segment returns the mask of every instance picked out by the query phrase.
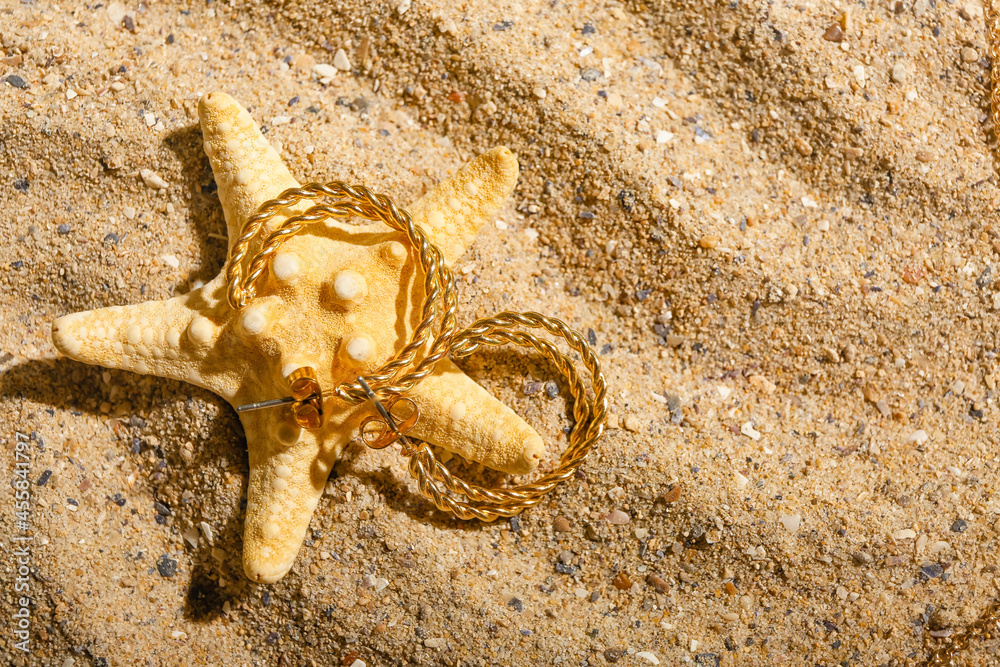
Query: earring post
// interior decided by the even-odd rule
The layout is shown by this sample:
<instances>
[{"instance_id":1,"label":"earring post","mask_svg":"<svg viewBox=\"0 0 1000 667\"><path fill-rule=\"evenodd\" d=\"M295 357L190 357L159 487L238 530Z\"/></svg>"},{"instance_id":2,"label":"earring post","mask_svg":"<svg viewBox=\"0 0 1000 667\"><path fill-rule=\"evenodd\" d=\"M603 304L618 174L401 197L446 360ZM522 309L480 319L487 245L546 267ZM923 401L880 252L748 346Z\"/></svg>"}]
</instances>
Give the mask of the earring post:
<instances>
[{"instance_id":1,"label":"earring post","mask_svg":"<svg viewBox=\"0 0 1000 667\"><path fill-rule=\"evenodd\" d=\"M400 432L396 423L390 412L386 409L373 391L366 382L360 375L357 379L359 383L373 402L377 410L384 420L386 424L397 437L398 441L406 448L412 447L404 434Z\"/></svg>"},{"instance_id":2,"label":"earring post","mask_svg":"<svg viewBox=\"0 0 1000 667\"><path fill-rule=\"evenodd\" d=\"M241 405L236 407L236 411L239 413L275 407L295 402L297 399L294 397L284 397L265 401Z\"/></svg>"}]
</instances>

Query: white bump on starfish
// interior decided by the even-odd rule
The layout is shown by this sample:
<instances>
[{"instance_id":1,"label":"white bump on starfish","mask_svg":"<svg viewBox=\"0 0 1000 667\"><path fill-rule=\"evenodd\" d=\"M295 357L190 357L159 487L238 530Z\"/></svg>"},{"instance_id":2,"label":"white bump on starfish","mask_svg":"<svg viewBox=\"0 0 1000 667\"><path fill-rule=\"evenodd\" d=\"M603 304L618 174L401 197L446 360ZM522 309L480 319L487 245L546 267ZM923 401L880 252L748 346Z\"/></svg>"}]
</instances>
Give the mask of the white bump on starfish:
<instances>
[{"instance_id":1,"label":"white bump on starfish","mask_svg":"<svg viewBox=\"0 0 1000 667\"><path fill-rule=\"evenodd\" d=\"M397 241L391 241L383 246L382 255L391 262L395 264L401 263L406 258L407 254L405 246L401 243Z\"/></svg>"},{"instance_id":2,"label":"white bump on starfish","mask_svg":"<svg viewBox=\"0 0 1000 667\"><path fill-rule=\"evenodd\" d=\"M403 235L377 223L359 228L332 220L317 234L305 234L288 239L271 264L271 279L258 283L258 299L238 313L228 306L224 273L187 295L167 300L68 315L53 322L52 340L62 353L84 362L184 380L216 392L235 405L288 396L288 374L301 366L313 366L325 390L356 377L359 367L369 368L386 360L403 345L417 323L424 287ZM292 419L288 408L239 413L246 434L250 464L244 536L244 569L253 581L274 582L290 569L334 463L370 411L370 406L349 406L328 397L323 427L304 431ZM410 394L421 412L413 435L506 473L530 472L544 450L539 436L510 410L446 360ZM206 152L212 164L232 243L248 217L265 201L298 184L244 109L223 92L204 96L199 107ZM439 246L449 264L461 255L511 192L517 180L517 162L510 150L499 148L483 154L407 208L430 240ZM274 227L311 204L304 201L277 214L268 227Z\"/></svg>"},{"instance_id":3,"label":"white bump on starfish","mask_svg":"<svg viewBox=\"0 0 1000 667\"><path fill-rule=\"evenodd\" d=\"M301 427L296 423L286 421L279 424L275 432L278 441L286 446L292 445L298 441L301 433Z\"/></svg>"},{"instance_id":4,"label":"white bump on starfish","mask_svg":"<svg viewBox=\"0 0 1000 667\"><path fill-rule=\"evenodd\" d=\"M310 359L297 355L290 360L284 363L281 369L282 378L287 378L296 370L305 366L309 366L312 362Z\"/></svg>"},{"instance_id":5,"label":"white bump on starfish","mask_svg":"<svg viewBox=\"0 0 1000 667\"><path fill-rule=\"evenodd\" d=\"M293 284L297 281L301 270L298 259L293 253L282 252L275 255L271 264L272 271L276 279L281 283L289 285Z\"/></svg>"},{"instance_id":6,"label":"white bump on starfish","mask_svg":"<svg viewBox=\"0 0 1000 667\"><path fill-rule=\"evenodd\" d=\"M207 345L215 336L215 327L208 319L202 316L195 316L190 322L187 328L188 336L192 342L199 346Z\"/></svg>"},{"instance_id":7,"label":"white bump on starfish","mask_svg":"<svg viewBox=\"0 0 1000 667\"><path fill-rule=\"evenodd\" d=\"M179 347L180 343L180 332L175 328L171 327L166 330L165 335L165 341L171 348L175 348Z\"/></svg>"},{"instance_id":8,"label":"white bump on starfish","mask_svg":"<svg viewBox=\"0 0 1000 667\"><path fill-rule=\"evenodd\" d=\"M126 338L130 344L134 345L138 345L141 339L141 330L137 325L133 324L127 328L126 333Z\"/></svg>"},{"instance_id":9,"label":"white bump on starfish","mask_svg":"<svg viewBox=\"0 0 1000 667\"><path fill-rule=\"evenodd\" d=\"M351 360L358 363L363 363L369 361L373 356L375 352L375 342L369 335L357 333L353 335L348 341L345 347L346 353Z\"/></svg>"},{"instance_id":10,"label":"white bump on starfish","mask_svg":"<svg viewBox=\"0 0 1000 667\"><path fill-rule=\"evenodd\" d=\"M243 311L240 320L240 325L243 331L252 336L257 336L265 332L268 328L270 324L267 305L260 303L247 306Z\"/></svg>"},{"instance_id":11,"label":"white bump on starfish","mask_svg":"<svg viewBox=\"0 0 1000 667\"><path fill-rule=\"evenodd\" d=\"M356 271L348 270L343 270L337 274L334 280L333 287L334 292L337 298L346 302L353 302L362 298L365 294L367 290L367 283L365 277Z\"/></svg>"}]
</instances>

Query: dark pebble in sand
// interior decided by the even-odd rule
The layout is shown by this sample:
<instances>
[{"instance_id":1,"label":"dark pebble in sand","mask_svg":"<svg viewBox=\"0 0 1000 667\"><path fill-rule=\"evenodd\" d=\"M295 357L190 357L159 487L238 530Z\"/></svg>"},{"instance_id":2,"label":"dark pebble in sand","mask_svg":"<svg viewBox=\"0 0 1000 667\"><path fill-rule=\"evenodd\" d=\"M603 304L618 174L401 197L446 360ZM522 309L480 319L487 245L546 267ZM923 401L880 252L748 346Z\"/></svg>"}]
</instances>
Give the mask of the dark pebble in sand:
<instances>
[{"instance_id":1,"label":"dark pebble in sand","mask_svg":"<svg viewBox=\"0 0 1000 667\"><path fill-rule=\"evenodd\" d=\"M175 575L177 570L177 561L171 558L166 553L157 558L156 567L162 577L171 577Z\"/></svg>"}]
</instances>

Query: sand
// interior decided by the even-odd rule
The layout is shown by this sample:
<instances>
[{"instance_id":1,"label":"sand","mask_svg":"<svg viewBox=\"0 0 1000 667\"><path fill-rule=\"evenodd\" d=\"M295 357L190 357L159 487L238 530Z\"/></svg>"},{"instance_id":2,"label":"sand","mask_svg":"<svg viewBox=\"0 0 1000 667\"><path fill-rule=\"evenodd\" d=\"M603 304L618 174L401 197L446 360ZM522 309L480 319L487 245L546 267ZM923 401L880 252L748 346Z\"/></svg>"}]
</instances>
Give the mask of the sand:
<instances>
[{"instance_id":1,"label":"sand","mask_svg":"<svg viewBox=\"0 0 1000 667\"><path fill-rule=\"evenodd\" d=\"M5 325L0 333L3 471L1 653L14 665L723 665L907 665L978 617L996 594L998 490L996 375L998 189L987 141L989 73L981 4L944 2L786 3L346 2L66 3L6 1L0 9L0 271ZM292 572L275 586L249 584L239 561L248 462L239 422L223 399L188 385L60 360L50 341L51 319L68 312L166 298L213 276L225 261L225 227L197 123L196 100L211 90L223 90L245 103L301 181L344 179L411 201L483 150L503 143L519 156L523 173L513 200L457 265L462 323L503 309L536 310L562 318L594 340L611 386L609 429L578 477L514 522L463 523L431 510L415 493L398 456L352 446L337 467ZM505 351L464 361L462 367L537 427L555 457L565 445L565 390L539 392L557 373L536 359ZM994 662L995 640L963 653L964 665ZM30 595L27 653L15 633L22 596ZM28 479L30 516L17 518L14 493Z\"/></svg>"}]
</instances>

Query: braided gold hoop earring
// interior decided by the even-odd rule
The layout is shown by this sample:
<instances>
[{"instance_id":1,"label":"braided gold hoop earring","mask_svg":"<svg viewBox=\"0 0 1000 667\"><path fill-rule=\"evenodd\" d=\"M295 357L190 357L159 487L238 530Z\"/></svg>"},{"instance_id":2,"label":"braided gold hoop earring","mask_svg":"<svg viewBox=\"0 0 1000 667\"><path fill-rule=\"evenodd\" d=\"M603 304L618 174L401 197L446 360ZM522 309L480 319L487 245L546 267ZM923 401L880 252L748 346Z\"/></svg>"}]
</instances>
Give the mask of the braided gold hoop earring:
<instances>
[{"instance_id":1,"label":"braided gold hoop earring","mask_svg":"<svg viewBox=\"0 0 1000 667\"><path fill-rule=\"evenodd\" d=\"M403 234L417 250L424 275L425 298L421 311L422 319L406 345L374 373L341 384L325 395L312 368L302 367L291 374L297 381L292 396L237 407L240 412L294 403L293 414L303 428L316 428L322 425L324 398L331 395L357 405L371 399L377 412L362 423L361 440L375 450L399 443L401 455L409 459L408 468L421 494L437 507L460 518L487 521L515 515L540 503L544 496L575 473L602 434L607 413L606 382L599 361L584 337L559 320L533 312L505 312L480 320L456 333L457 296L453 272L444 262L440 249L431 243L405 210L398 208L392 200L365 187L333 182L325 184L314 183L284 191L276 198L263 203L248 220L230 252L226 270L228 282L227 297L235 311L248 306L257 295L258 282L282 244L311 225L333 218L357 217L382 222ZM530 348L550 360L566 381L571 396L574 424L557 468L536 481L510 488L489 489L461 480L436 458L428 444L404 435L420 419L415 403L404 395L434 371L434 367L444 356L467 357L482 347L508 345ZM319 201L304 212L291 216L262 239L255 254L247 261L251 248L263 234L267 223L283 209L308 201ZM589 388L578 373L573 359L548 340L529 333L529 329L539 329L564 340L590 375ZM431 341L425 356L417 361L417 354Z\"/></svg>"}]
</instances>

